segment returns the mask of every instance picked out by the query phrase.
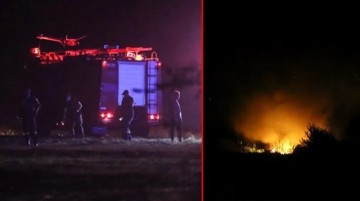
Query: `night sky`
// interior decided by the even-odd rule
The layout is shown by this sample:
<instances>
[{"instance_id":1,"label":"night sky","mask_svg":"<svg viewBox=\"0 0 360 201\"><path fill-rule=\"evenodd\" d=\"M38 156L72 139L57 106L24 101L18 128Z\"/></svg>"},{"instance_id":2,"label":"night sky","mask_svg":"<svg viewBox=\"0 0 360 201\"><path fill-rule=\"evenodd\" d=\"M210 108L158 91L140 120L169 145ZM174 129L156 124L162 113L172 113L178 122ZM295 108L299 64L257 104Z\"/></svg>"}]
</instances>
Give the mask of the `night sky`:
<instances>
[{"instance_id":1,"label":"night sky","mask_svg":"<svg viewBox=\"0 0 360 201\"><path fill-rule=\"evenodd\" d=\"M2 104L0 125L5 126L13 121L14 111L21 95L21 90L24 85L23 79L24 69L27 65L30 48L38 45L40 41L35 37L40 34L61 38L66 35L70 38L76 38L86 35L87 37L81 40L79 48L100 48L105 44L112 45L117 45L121 47L132 46L153 47L158 54L166 71L167 75L172 75L177 69L190 68L200 71L201 56L201 1L185 0L168 1L164 0L146 1L134 0L110 1L106 0L102 1L18 1L5 0L0 2L0 36L1 44L0 48L2 61L0 78L1 92L0 103ZM184 115L190 118L187 124L188 129L200 130L200 99L198 95L201 85L181 85Z\"/></svg>"},{"instance_id":2,"label":"night sky","mask_svg":"<svg viewBox=\"0 0 360 201\"><path fill-rule=\"evenodd\" d=\"M359 12L353 9L351 5L268 5L256 5L243 3L233 7L225 4L215 4L207 3L205 9L205 28L205 61L204 65L205 107L205 131L208 141L216 141L229 131L244 135L248 138L269 143L273 143L290 138L296 141L303 137L308 123L314 123L321 127L329 129L340 139L351 137L360 137L356 126L360 119L360 32L358 26Z\"/></svg>"}]
</instances>

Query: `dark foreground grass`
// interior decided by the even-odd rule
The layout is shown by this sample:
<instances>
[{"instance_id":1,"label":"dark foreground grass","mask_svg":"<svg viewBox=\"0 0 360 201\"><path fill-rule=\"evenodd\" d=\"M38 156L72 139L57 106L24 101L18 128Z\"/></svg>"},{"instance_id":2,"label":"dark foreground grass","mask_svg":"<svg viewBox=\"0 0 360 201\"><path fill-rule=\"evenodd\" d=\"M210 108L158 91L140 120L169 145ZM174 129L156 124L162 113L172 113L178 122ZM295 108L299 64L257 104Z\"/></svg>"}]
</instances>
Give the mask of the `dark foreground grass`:
<instances>
[{"instance_id":1,"label":"dark foreground grass","mask_svg":"<svg viewBox=\"0 0 360 201\"><path fill-rule=\"evenodd\" d=\"M89 138L85 141L68 139L40 139L40 147L30 147L23 145L23 140L13 138L3 138L0 143L0 172L1 176L0 187L0 200L110 200L153 201L192 200L197 201L201 200L201 142L197 139L187 139L181 143L172 143L167 139L135 139L129 142L116 138Z\"/></svg>"},{"instance_id":2,"label":"dark foreground grass","mask_svg":"<svg viewBox=\"0 0 360 201\"><path fill-rule=\"evenodd\" d=\"M234 201L247 200L252 201L259 200L264 201L275 200L277 201L282 200L286 201L299 200L353 200L358 197L360 192L357 184L360 180L360 164L359 143L343 143L338 149L328 150L325 152L310 152L286 155L267 153L244 153L224 151L213 151L205 149L204 171L205 175L204 196L205 200L219 200Z\"/></svg>"}]
</instances>

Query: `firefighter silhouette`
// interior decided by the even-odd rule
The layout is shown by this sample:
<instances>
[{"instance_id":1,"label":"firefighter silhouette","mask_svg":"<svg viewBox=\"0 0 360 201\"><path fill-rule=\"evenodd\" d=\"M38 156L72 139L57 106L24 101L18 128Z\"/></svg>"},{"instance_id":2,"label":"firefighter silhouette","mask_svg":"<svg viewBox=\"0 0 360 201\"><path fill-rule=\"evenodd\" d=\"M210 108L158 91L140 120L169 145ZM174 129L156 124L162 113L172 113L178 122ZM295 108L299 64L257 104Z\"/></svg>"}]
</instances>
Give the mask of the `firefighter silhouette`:
<instances>
[{"instance_id":1,"label":"firefighter silhouette","mask_svg":"<svg viewBox=\"0 0 360 201\"><path fill-rule=\"evenodd\" d=\"M62 121L65 126L70 132L73 138L80 137L85 138L84 130L83 125L82 108L82 104L77 98L72 96L71 94L67 94L66 99L64 110L63 119L63 121Z\"/></svg>"},{"instance_id":2,"label":"firefighter silhouette","mask_svg":"<svg viewBox=\"0 0 360 201\"><path fill-rule=\"evenodd\" d=\"M128 90L124 90L122 94L123 96L123 98L121 104L118 109L119 109L119 116L121 132L123 139L127 140L131 140L132 138L132 136L130 128L131 122L133 121L134 115L134 107L133 109L134 102L133 97L129 95L129 91Z\"/></svg>"},{"instance_id":3,"label":"firefighter silhouette","mask_svg":"<svg viewBox=\"0 0 360 201\"><path fill-rule=\"evenodd\" d=\"M18 116L22 121L22 128L24 135L26 139L26 144L28 145L32 145L31 141L33 141L33 145L38 146L37 131L37 118L38 112L41 106L39 100L33 94L31 88L27 88L25 91L25 97L21 104L17 114Z\"/></svg>"},{"instance_id":4,"label":"firefighter silhouette","mask_svg":"<svg viewBox=\"0 0 360 201\"><path fill-rule=\"evenodd\" d=\"M178 139L180 143L182 140L182 116L181 107L179 102L180 96L180 91L176 90L171 94L170 111L170 132L169 130L171 141L174 141L175 134L175 130L176 130Z\"/></svg>"}]
</instances>

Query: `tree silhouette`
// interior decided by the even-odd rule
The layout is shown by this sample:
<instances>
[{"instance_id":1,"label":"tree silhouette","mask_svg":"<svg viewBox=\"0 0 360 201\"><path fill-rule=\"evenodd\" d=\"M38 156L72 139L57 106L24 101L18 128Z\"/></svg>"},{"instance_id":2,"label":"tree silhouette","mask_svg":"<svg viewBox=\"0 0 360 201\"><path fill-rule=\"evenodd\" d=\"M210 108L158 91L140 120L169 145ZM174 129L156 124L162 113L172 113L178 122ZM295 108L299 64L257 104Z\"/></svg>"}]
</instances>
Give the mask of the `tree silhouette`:
<instances>
[{"instance_id":1,"label":"tree silhouette","mask_svg":"<svg viewBox=\"0 0 360 201\"><path fill-rule=\"evenodd\" d=\"M294 153L297 153L304 150L314 152L327 152L333 150L333 147L334 149L337 142L337 141L335 137L329 130L322 128L319 127L312 123L308 125L307 130L305 133L306 137L301 140L299 145L295 148Z\"/></svg>"},{"instance_id":2,"label":"tree silhouette","mask_svg":"<svg viewBox=\"0 0 360 201\"><path fill-rule=\"evenodd\" d=\"M198 90L196 94L196 98L200 97L201 93L201 88L200 90L201 82L201 73L200 68L196 65L189 65L191 66L186 66L179 68L173 68L165 67L163 68L163 72L167 75L168 79L168 80L158 84L158 88L163 90L168 89L180 89L186 87L194 87L192 86L198 87Z\"/></svg>"}]
</instances>

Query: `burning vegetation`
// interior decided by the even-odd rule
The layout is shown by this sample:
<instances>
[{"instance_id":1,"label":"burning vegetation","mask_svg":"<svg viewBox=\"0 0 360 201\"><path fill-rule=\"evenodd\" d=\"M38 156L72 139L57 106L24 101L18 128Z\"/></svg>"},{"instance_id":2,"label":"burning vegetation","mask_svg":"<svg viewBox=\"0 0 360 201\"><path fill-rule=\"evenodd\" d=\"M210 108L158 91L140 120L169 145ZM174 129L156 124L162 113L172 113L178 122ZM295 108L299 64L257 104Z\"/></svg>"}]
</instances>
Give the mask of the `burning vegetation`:
<instances>
[{"instance_id":1,"label":"burning vegetation","mask_svg":"<svg viewBox=\"0 0 360 201\"><path fill-rule=\"evenodd\" d=\"M297 145L299 145L307 138L306 131L310 132L314 125L318 126L322 128L327 128L326 121L328 114L326 107L327 105L325 101L311 101L296 94L286 93L282 91L277 91L272 94L260 94L256 96L246 105L245 110L235 117L234 126L235 132L244 137L248 143L242 145L245 152L266 152L286 154L292 153Z\"/></svg>"},{"instance_id":2,"label":"burning vegetation","mask_svg":"<svg viewBox=\"0 0 360 201\"><path fill-rule=\"evenodd\" d=\"M307 150L315 151L317 152L321 151L325 151L335 146L337 142L337 140L330 130L316 126L315 124L309 124L306 131L304 132L304 136L298 144L290 144L286 141L278 144L267 144L260 141L255 142L250 140L240 140L238 144L240 147L242 152L247 153L266 153L264 152L273 153L286 154L290 154L296 151Z\"/></svg>"}]
</instances>

